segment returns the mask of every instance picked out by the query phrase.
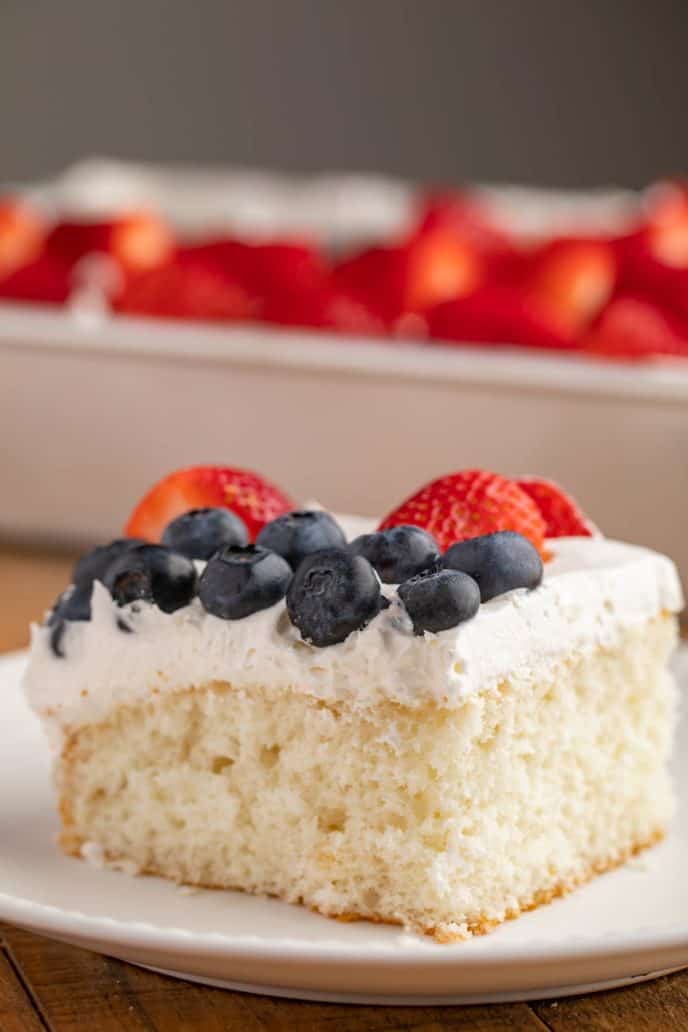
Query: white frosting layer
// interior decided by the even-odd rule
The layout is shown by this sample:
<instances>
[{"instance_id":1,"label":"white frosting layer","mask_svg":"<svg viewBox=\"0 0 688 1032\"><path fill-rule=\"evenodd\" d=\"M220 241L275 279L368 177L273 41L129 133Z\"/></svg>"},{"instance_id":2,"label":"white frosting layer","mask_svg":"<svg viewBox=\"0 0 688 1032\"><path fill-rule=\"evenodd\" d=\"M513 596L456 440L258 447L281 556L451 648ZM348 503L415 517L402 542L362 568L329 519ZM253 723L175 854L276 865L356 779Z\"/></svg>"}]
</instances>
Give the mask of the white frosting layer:
<instances>
[{"instance_id":1,"label":"white frosting layer","mask_svg":"<svg viewBox=\"0 0 688 1032\"><path fill-rule=\"evenodd\" d=\"M393 589L386 591L395 601L366 627L340 644L323 649L304 644L290 622L283 602L240 621L225 621L204 612L198 600L171 615L145 604L128 618L135 632L126 634L117 627L118 609L101 583L94 584L91 622L70 624L64 637L66 658L59 659L51 652L48 629L34 626L25 688L31 705L57 731L102 719L115 706L177 689L223 680L247 689L258 684L278 689L289 688L329 701L346 700L362 708L386 698L413 707L432 703L449 708L511 675L542 679L566 654L588 652L602 645L613 645L622 629L640 624L663 611L678 612L683 604L677 571L670 559L649 550L601 538L562 538L547 543L555 558L547 564L543 584L534 591L516 590L482 605L476 617L452 630L416 637ZM358 520L357 533L366 526Z\"/></svg>"}]
</instances>

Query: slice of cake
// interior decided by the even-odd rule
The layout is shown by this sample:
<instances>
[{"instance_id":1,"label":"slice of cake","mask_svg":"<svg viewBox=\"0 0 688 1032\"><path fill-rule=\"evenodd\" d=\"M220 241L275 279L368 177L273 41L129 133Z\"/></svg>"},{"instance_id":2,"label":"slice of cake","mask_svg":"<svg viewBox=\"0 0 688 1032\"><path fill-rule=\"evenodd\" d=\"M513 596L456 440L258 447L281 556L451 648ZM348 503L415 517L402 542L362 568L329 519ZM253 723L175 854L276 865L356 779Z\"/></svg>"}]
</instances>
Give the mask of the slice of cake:
<instances>
[{"instance_id":1,"label":"slice of cake","mask_svg":"<svg viewBox=\"0 0 688 1032\"><path fill-rule=\"evenodd\" d=\"M73 584L34 634L26 682L29 701L55 735L63 849L75 855L93 855L187 883L275 895L334 916L402 923L447 941L482 932L564 892L663 838L672 815L673 799L668 769L677 694L667 667L682 601L675 565L661 554L601 537L559 488L541 481L515 482L474 470L435 481L386 519L379 531L358 521L356 539L347 543L347 523L317 510L290 512L288 500L275 501L269 486L231 492L232 471L223 471L222 506L216 489L221 474L194 469L165 480L141 503L127 529L133 536L95 550L77 564ZM162 545L140 543L136 536L162 539Z\"/></svg>"}]
</instances>

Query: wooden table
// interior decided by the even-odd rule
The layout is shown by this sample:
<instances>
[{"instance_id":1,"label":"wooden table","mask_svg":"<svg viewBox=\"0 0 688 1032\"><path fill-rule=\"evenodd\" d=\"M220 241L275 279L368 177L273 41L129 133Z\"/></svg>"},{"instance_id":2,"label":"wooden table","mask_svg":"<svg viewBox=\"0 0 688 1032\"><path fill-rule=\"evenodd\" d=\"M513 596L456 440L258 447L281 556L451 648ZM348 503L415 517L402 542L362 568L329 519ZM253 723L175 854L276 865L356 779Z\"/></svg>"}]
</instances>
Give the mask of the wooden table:
<instances>
[{"instance_id":1,"label":"wooden table","mask_svg":"<svg viewBox=\"0 0 688 1032\"><path fill-rule=\"evenodd\" d=\"M633 1032L636 1028L654 1032L688 1030L688 971L627 989L553 1001L464 1008L436 1007L403 1008L304 1003L211 989L150 973L109 958L61 944L0 924L0 1032L36 1032L47 1029L63 1032L179 1032L192 1029L210 1032L288 1032L293 1030L339 1032L394 1032L437 1032L442 1029L535 1032L598 1032ZM25 645L27 622L41 613L65 585L73 557L0 549L0 652Z\"/></svg>"}]
</instances>

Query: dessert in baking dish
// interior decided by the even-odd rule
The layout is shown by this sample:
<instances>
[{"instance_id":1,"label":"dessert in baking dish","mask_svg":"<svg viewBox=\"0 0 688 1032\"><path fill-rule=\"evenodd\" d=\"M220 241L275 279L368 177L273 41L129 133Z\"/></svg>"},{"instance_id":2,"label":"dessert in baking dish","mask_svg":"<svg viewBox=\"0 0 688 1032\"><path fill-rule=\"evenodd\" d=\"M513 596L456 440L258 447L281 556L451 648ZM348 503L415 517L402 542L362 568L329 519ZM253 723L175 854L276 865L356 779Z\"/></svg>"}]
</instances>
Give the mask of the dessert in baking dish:
<instances>
[{"instance_id":1,"label":"dessert in baking dish","mask_svg":"<svg viewBox=\"0 0 688 1032\"><path fill-rule=\"evenodd\" d=\"M195 470L172 474L146 495L127 527L131 536L96 550L78 562L72 584L34 635L26 681L29 700L55 738L63 849L75 855L94 855L186 883L275 895L333 916L396 922L449 941L480 932L569 890L662 838L674 803L667 768L675 716L675 688L667 668L682 599L673 562L647 549L604 539L555 484L470 471L439 479L410 498L376 528L371 520L349 523L317 510L293 511L288 498L258 478L228 470Z\"/></svg>"},{"instance_id":2,"label":"dessert in baking dish","mask_svg":"<svg viewBox=\"0 0 688 1032\"><path fill-rule=\"evenodd\" d=\"M658 183L642 193L608 192L568 193L512 187L430 191L365 177L266 180L262 175L238 188L230 176L202 185L192 171L174 175L174 189L160 170L131 168L136 197L162 206L171 222L155 211L124 207L94 216L92 199L123 194L108 180L82 180L75 213L58 181L41 194L46 210L32 209L26 196L0 196L0 300L67 306L72 312L237 325L248 322L265 326L312 328L324 333L431 341L443 346L511 346L621 360L685 361L688 351L688 182ZM197 214L189 222L189 203Z\"/></svg>"}]
</instances>

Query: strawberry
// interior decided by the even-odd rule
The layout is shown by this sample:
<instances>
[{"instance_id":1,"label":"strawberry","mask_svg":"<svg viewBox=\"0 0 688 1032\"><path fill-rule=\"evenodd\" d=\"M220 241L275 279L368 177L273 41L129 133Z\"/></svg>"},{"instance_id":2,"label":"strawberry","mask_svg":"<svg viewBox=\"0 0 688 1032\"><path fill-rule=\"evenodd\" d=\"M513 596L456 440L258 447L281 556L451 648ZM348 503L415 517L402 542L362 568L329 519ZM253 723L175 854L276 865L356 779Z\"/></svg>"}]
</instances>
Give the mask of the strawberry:
<instances>
[{"instance_id":1,"label":"strawberry","mask_svg":"<svg viewBox=\"0 0 688 1032\"><path fill-rule=\"evenodd\" d=\"M195 508L212 507L225 507L230 509L244 521L252 541L265 524L294 508L292 501L275 485L254 472L219 466L199 466L176 471L165 477L152 487L135 508L126 525L125 535L158 543L167 524L178 515Z\"/></svg>"},{"instance_id":2,"label":"strawberry","mask_svg":"<svg viewBox=\"0 0 688 1032\"><path fill-rule=\"evenodd\" d=\"M56 304L64 304L69 298L72 286L70 269L63 263L48 255L43 255L35 260L20 267L4 278L0 279L0 298L26 302L34 302Z\"/></svg>"},{"instance_id":3,"label":"strawberry","mask_svg":"<svg viewBox=\"0 0 688 1032\"><path fill-rule=\"evenodd\" d=\"M305 291L280 292L270 296L265 300L261 316L264 321L281 326L304 327L332 330L366 336L379 336L385 332L385 322L360 298L332 286Z\"/></svg>"},{"instance_id":4,"label":"strawberry","mask_svg":"<svg viewBox=\"0 0 688 1032\"><path fill-rule=\"evenodd\" d=\"M617 261L613 245L606 240L561 238L544 245L531 256L529 273L526 280L526 289L550 314L565 333L578 333L592 321L610 298L617 278Z\"/></svg>"},{"instance_id":5,"label":"strawberry","mask_svg":"<svg viewBox=\"0 0 688 1032\"><path fill-rule=\"evenodd\" d=\"M443 551L456 542L502 530L514 530L526 536L544 555L545 523L535 502L513 481L494 473L478 470L468 470L444 476L429 483L407 499L380 523L379 530L402 524L411 524L421 527L434 536Z\"/></svg>"},{"instance_id":6,"label":"strawberry","mask_svg":"<svg viewBox=\"0 0 688 1032\"><path fill-rule=\"evenodd\" d=\"M580 341L581 351L604 358L635 360L645 360L666 356L688 356L688 334L683 326L671 315L646 298L634 295L622 295L612 300L597 322Z\"/></svg>"},{"instance_id":7,"label":"strawberry","mask_svg":"<svg viewBox=\"0 0 688 1032\"><path fill-rule=\"evenodd\" d=\"M93 253L105 253L111 255L126 272L137 272L153 268L168 260L172 254L174 241L170 229L158 216L150 212L141 211L124 214L110 221L96 222L81 221L71 222L62 222L55 226L48 236L46 246L50 252L71 265L87 255Z\"/></svg>"},{"instance_id":8,"label":"strawberry","mask_svg":"<svg viewBox=\"0 0 688 1032\"><path fill-rule=\"evenodd\" d=\"M650 189L647 196L647 209L646 238L648 250L657 261L672 268L688 268L688 182L665 182L657 184Z\"/></svg>"},{"instance_id":9,"label":"strawberry","mask_svg":"<svg viewBox=\"0 0 688 1032\"><path fill-rule=\"evenodd\" d=\"M115 310L123 314L207 321L242 321L252 319L256 314L257 302L240 283L214 268L200 264L193 266L174 261L165 265L129 276L114 303Z\"/></svg>"},{"instance_id":10,"label":"strawberry","mask_svg":"<svg viewBox=\"0 0 688 1032\"><path fill-rule=\"evenodd\" d=\"M250 243L227 237L211 240L199 245L188 246L179 250L179 258L181 262L210 265L244 284L248 291L258 296L268 296L275 292L302 291L321 288L327 282L328 268L324 256L314 245L299 241L275 240L258 243Z\"/></svg>"},{"instance_id":11,"label":"strawberry","mask_svg":"<svg viewBox=\"0 0 688 1032\"><path fill-rule=\"evenodd\" d=\"M551 538L569 536L594 536L599 534L598 530L583 512L572 497L565 493L561 487L553 481L531 477L518 479L516 483L536 504L546 524L546 537Z\"/></svg>"},{"instance_id":12,"label":"strawberry","mask_svg":"<svg viewBox=\"0 0 688 1032\"><path fill-rule=\"evenodd\" d=\"M539 306L537 301L515 286L487 285L467 296L439 305L427 313L429 336L439 342L486 343L505 346L516 345L545 349L566 349L572 346L571 338L565 334L548 313Z\"/></svg>"},{"instance_id":13,"label":"strawberry","mask_svg":"<svg viewBox=\"0 0 688 1032\"><path fill-rule=\"evenodd\" d=\"M469 194L457 191L440 189L427 194L421 199L416 233L421 234L439 229L448 230L470 243L483 253L492 253L510 250L513 245L508 235L500 229L490 217L486 207Z\"/></svg>"},{"instance_id":14,"label":"strawberry","mask_svg":"<svg viewBox=\"0 0 688 1032\"><path fill-rule=\"evenodd\" d=\"M371 248L341 263L334 271L334 281L337 286L363 299L390 324L406 313L420 312L442 301L463 295L475 288L482 277L481 261L474 248L455 234L441 228L419 235L397 246Z\"/></svg>"},{"instance_id":15,"label":"strawberry","mask_svg":"<svg viewBox=\"0 0 688 1032\"><path fill-rule=\"evenodd\" d=\"M0 278L4 278L22 266L35 260L41 251L45 237L45 227L42 219L29 205L17 198L8 197L0 200Z\"/></svg>"}]
</instances>

